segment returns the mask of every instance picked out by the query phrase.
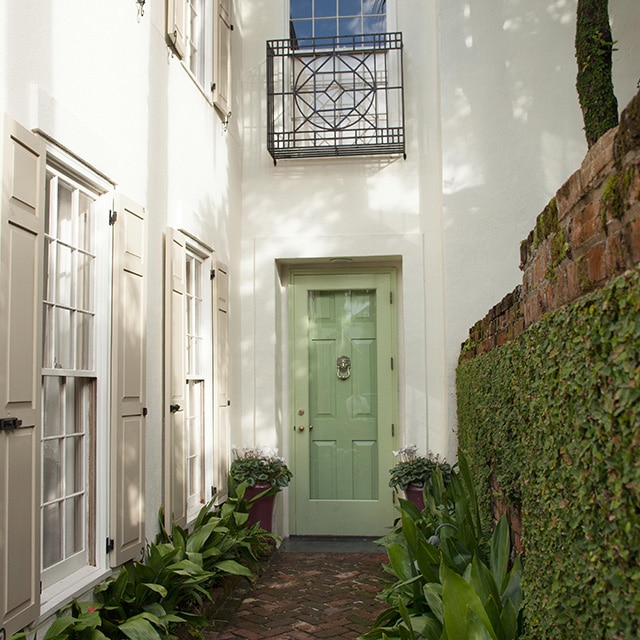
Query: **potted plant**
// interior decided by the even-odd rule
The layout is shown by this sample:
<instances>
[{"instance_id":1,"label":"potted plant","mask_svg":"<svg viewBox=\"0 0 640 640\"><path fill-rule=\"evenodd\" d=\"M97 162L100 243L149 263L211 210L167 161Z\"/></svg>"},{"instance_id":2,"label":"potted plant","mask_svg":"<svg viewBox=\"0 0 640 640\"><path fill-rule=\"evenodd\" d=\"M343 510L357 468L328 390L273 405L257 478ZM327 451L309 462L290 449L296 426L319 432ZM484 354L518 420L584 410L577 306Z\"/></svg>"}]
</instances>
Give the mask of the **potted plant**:
<instances>
[{"instance_id":1,"label":"potted plant","mask_svg":"<svg viewBox=\"0 0 640 640\"><path fill-rule=\"evenodd\" d=\"M400 450L393 452L397 460L396 464L390 471L390 477L389 486L394 488L403 490L407 499L414 503L419 510L424 510L424 500L423 495L424 487L428 484L435 469L440 468L445 484L447 484L451 476L451 465L439 456L428 452L426 456L417 456L417 445L412 444L403 446Z\"/></svg>"},{"instance_id":2,"label":"potted plant","mask_svg":"<svg viewBox=\"0 0 640 640\"><path fill-rule=\"evenodd\" d=\"M276 494L288 485L293 476L284 459L278 455L277 449L270 449L263 447L244 447L242 448L233 448L234 459L230 469L230 476L236 484L245 483L246 487L244 497L249 503L249 525L258 524L264 529L271 532L273 510Z\"/></svg>"}]
</instances>

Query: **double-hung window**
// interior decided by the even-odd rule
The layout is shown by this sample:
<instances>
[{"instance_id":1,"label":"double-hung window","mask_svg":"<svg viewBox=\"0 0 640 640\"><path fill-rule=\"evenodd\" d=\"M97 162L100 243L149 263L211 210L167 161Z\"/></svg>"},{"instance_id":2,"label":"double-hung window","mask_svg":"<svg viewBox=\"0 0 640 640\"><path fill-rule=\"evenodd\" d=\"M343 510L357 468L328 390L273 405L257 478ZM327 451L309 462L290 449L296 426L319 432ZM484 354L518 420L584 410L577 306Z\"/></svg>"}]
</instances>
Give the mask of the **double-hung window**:
<instances>
[{"instance_id":1,"label":"double-hung window","mask_svg":"<svg viewBox=\"0 0 640 640\"><path fill-rule=\"evenodd\" d=\"M42 439L42 558L43 584L45 588L85 566L95 564L96 510L96 478L100 469L95 461L103 459L104 441L97 436L106 430L105 416L96 411L97 392L104 393L107 375L104 359L108 323L103 308L97 309L97 300L108 291L107 270L110 242L107 224L101 225L96 222L96 201L100 194L86 182L51 167L47 170L45 205L43 332L42 395L43 416Z\"/></svg>"},{"instance_id":2,"label":"double-hung window","mask_svg":"<svg viewBox=\"0 0 640 640\"><path fill-rule=\"evenodd\" d=\"M192 521L201 507L212 496L211 487L219 486L218 471L224 457L219 454L219 421L214 404L214 310L213 295L215 288L212 252L176 229L168 229L166 234L165 267L165 452L165 510L167 527L173 522L183 525Z\"/></svg>"}]
</instances>

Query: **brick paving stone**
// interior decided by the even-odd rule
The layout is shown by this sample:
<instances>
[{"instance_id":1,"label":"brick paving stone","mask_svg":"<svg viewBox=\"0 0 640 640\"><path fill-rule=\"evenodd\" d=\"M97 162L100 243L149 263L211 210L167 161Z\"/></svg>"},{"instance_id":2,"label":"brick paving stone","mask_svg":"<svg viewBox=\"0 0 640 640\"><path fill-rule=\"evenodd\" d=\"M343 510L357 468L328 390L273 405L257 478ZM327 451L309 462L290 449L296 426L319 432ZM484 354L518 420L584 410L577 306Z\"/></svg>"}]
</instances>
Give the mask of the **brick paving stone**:
<instances>
[{"instance_id":1,"label":"brick paving stone","mask_svg":"<svg viewBox=\"0 0 640 640\"><path fill-rule=\"evenodd\" d=\"M204 631L204 640L312 640L354 640L371 629L376 618L387 606L375 596L390 582L382 566L387 559L384 553L369 552L365 553L310 553L277 551L274 555L268 567L258 580L254 589L244 598L235 612L224 611L214 619L213 626Z\"/></svg>"}]
</instances>

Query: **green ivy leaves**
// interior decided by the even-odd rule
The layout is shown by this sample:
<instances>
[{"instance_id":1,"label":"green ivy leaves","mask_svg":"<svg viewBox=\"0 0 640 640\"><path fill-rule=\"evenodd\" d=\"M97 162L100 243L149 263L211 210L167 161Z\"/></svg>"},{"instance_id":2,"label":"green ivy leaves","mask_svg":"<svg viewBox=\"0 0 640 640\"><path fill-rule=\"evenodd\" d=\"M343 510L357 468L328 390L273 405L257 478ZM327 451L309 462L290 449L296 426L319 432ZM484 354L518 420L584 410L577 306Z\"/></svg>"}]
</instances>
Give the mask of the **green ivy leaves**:
<instances>
[{"instance_id":1,"label":"green ivy leaves","mask_svg":"<svg viewBox=\"0 0 640 640\"><path fill-rule=\"evenodd\" d=\"M490 522L490 476L493 472L508 501L521 503L526 557L525 574L527 638L536 639L561 637L566 640L590 637L618 639L640 637L640 270L636 269L574 304L544 317L515 341L472 360L461 362L457 371L459 439L474 478L484 486L480 504L485 523Z\"/></svg>"}]
</instances>

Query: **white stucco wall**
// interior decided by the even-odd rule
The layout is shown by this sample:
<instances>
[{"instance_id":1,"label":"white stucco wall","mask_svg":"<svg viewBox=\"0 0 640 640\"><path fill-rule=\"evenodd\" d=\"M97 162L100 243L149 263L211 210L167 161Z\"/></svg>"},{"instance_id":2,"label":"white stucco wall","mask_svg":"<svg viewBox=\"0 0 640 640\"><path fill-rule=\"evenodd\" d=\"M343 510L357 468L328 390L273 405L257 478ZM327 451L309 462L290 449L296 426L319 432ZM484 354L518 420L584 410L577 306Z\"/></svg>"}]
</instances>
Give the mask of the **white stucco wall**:
<instances>
[{"instance_id":1,"label":"white stucco wall","mask_svg":"<svg viewBox=\"0 0 640 640\"><path fill-rule=\"evenodd\" d=\"M165 8L162 2L146 2L144 16L138 19L136 2L90 3L80 0L53 2L28 0L3 3L0 7L0 110L27 127L41 131L114 182L116 189L146 207L148 218L148 259L147 388L146 515L148 538L155 536L158 507L162 504L163 334L163 259L164 233L167 225L183 229L215 250L216 257L229 265L233 283L239 272L241 160L239 119L232 119L226 132L210 103L165 43ZM235 89L234 113L241 110L240 91ZM234 57L239 64L242 51L234 41ZM239 334L234 327L231 339L239 345Z\"/></svg>"},{"instance_id":2,"label":"white stucco wall","mask_svg":"<svg viewBox=\"0 0 640 640\"><path fill-rule=\"evenodd\" d=\"M442 118L443 208L446 306L446 346L450 399L449 415L455 420L455 389L453 376L461 342L467 338L469 328L521 281L519 245L535 224L535 219L565 180L579 167L586 150L582 119L575 87L576 66L574 49L576 0L502 0L494 4L468 0L441 1L441 86ZM614 84L621 109L637 91L639 48L640 12L637 3L615 0L609 3L614 39L619 40L614 55Z\"/></svg>"},{"instance_id":3,"label":"white stucco wall","mask_svg":"<svg viewBox=\"0 0 640 640\"><path fill-rule=\"evenodd\" d=\"M440 183L437 19L436 4L413 0L388 1L389 30L403 31L407 160L398 157L280 160L276 167L267 151L265 41L288 36L288 0L248 0L242 3L246 36L243 40L244 130L242 290L243 381L242 442L276 445L288 456L289 416L286 356L286 283L278 278L277 261L302 262L316 259L331 268L330 258L346 257L401 264L399 317L400 351L400 442L416 442L423 452L428 448L446 454L448 450L444 356L442 253L440 210Z\"/></svg>"}]
</instances>

